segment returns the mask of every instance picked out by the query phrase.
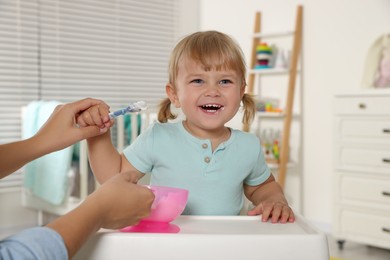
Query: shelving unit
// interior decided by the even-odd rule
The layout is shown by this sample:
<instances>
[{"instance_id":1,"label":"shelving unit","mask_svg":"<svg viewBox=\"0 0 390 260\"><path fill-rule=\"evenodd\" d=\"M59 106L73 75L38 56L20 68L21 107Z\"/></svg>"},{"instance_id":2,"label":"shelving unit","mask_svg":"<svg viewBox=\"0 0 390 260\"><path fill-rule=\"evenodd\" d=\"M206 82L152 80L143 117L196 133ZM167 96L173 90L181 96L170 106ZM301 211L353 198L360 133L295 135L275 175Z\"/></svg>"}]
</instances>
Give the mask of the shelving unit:
<instances>
[{"instance_id":1,"label":"shelving unit","mask_svg":"<svg viewBox=\"0 0 390 260\"><path fill-rule=\"evenodd\" d=\"M255 16L254 31L252 46L251 58L249 74L247 83L248 85L248 93L253 94L260 93L259 87L255 88L255 81L261 77L268 76L278 76L283 75L288 77L288 82L286 92L286 100L285 107L282 113L259 113L260 120L280 118L283 122L281 148L278 169L278 181L283 189L285 185L287 167L292 164L289 161L289 154L291 123L293 116L293 109L297 75L301 72L298 68L298 64L301 53L303 8L300 4L297 8L296 12L295 31L288 31L272 33L261 33L261 12L257 12ZM292 38L291 58L288 68L276 68L254 69L256 64L257 56L256 48L264 38L268 39L273 38ZM250 131L250 125L243 125L243 131Z\"/></svg>"}]
</instances>

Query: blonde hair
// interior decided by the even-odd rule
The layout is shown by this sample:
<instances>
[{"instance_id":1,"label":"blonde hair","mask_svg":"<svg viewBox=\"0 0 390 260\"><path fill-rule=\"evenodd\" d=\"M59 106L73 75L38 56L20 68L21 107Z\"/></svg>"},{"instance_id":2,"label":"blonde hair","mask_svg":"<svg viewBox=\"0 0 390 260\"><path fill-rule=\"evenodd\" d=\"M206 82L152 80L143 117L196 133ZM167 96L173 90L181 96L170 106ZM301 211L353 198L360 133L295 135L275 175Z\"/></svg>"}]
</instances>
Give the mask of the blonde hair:
<instances>
[{"instance_id":1,"label":"blonde hair","mask_svg":"<svg viewBox=\"0 0 390 260\"><path fill-rule=\"evenodd\" d=\"M246 66L243 53L238 44L229 36L220 32L214 31L207 31L203 32L196 32L184 38L176 45L171 54L169 65L169 83L175 88L179 62L185 57L189 58L203 65L206 70L216 69L214 70L229 69L235 70L242 78L243 85L245 84ZM245 124L250 124L253 120L255 114L256 108L255 102L253 96L245 93L242 99L244 114L242 122ZM171 119L175 119L177 115L173 114L171 110L171 101L166 97L159 105L158 121L164 123Z\"/></svg>"}]
</instances>

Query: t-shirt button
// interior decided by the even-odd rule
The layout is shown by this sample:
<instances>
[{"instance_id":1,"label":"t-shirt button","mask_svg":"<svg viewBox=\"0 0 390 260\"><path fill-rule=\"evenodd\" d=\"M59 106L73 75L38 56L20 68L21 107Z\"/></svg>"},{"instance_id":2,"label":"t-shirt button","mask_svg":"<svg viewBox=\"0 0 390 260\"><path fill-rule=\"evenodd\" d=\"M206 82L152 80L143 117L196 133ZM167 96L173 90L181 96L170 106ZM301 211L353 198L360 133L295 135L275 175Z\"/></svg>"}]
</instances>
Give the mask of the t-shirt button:
<instances>
[{"instance_id":1,"label":"t-shirt button","mask_svg":"<svg viewBox=\"0 0 390 260\"><path fill-rule=\"evenodd\" d=\"M208 149L208 144L207 143L203 143L202 146L202 148L206 149L207 147Z\"/></svg>"},{"instance_id":2,"label":"t-shirt button","mask_svg":"<svg viewBox=\"0 0 390 260\"><path fill-rule=\"evenodd\" d=\"M207 164L208 163L210 162L210 158L209 157L205 157L204 160Z\"/></svg>"}]
</instances>

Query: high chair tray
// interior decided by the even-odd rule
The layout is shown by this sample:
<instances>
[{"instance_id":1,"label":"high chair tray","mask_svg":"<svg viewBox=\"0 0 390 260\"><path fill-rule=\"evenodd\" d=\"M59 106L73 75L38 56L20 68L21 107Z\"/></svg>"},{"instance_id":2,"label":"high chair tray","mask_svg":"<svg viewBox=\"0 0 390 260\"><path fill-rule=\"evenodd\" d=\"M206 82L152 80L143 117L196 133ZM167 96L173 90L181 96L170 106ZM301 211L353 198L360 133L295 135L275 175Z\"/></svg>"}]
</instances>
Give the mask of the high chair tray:
<instances>
[{"instance_id":1,"label":"high chair tray","mask_svg":"<svg viewBox=\"0 0 390 260\"><path fill-rule=\"evenodd\" d=\"M265 223L261 222L260 216L181 216L171 223L180 227L179 233L172 234L154 233L126 233L109 230L101 230L84 245L74 259L91 259L95 260L118 259L136 259L183 260L215 259L232 260L249 260L256 259L281 260L285 259L292 260L312 259L321 260L329 260L329 255L326 235L313 228L299 215L294 223L280 224Z\"/></svg>"}]
</instances>

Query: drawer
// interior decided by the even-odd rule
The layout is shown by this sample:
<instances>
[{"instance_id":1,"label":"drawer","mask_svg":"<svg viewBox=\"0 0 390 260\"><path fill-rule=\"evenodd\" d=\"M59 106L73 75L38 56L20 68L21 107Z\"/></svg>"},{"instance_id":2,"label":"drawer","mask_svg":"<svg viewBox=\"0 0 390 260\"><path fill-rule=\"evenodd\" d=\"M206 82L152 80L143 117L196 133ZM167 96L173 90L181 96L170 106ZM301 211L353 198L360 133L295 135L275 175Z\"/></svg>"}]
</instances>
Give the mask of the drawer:
<instances>
[{"instance_id":1,"label":"drawer","mask_svg":"<svg viewBox=\"0 0 390 260\"><path fill-rule=\"evenodd\" d=\"M361 118L352 117L346 117L344 118L339 118L336 123L338 128L336 132L339 137L343 139L346 138L358 138L362 139L367 138L380 138L386 141L390 141L390 117L386 118L373 118L375 119L365 117Z\"/></svg>"},{"instance_id":2,"label":"drawer","mask_svg":"<svg viewBox=\"0 0 390 260\"><path fill-rule=\"evenodd\" d=\"M333 107L335 114L344 115L390 115L390 106L389 97L376 96L368 97L356 97L350 96L352 97L336 97L334 101L334 107Z\"/></svg>"},{"instance_id":3,"label":"drawer","mask_svg":"<svg viewBox=\"0 0 390 260\"><path fill-rule=\"evenodd\" d=\"M384 179L378 179L357 177L348 175L343 175L340 179L341 184L339 192L342 200L356 200L357 202L368 203L373 204L371 203L382 204L386 207L390 209L390 177L388 180Z\"/></svg>"},{"instance_id":4,"label":"drawer","mask_svg":"<svg viewBox=\"0 0 390 260\"><path fill-rule=\"evenodd\" d=\"M390 214L385 214L381 215L379 214L375 215L356 211L343 209L341 213L341 232L349 234L350 236L363 237L367 242L370 239L383 241L388 247L390 244Z\"/></svg>"},{"instance_id":5,"label":"drawer","mask_svg":"<svg viewBox=\"0 0 390 260\"><path fill-rule=\"evenodd\" d=\"M378 148L367 146L355 146L341 145L335 147L338 147L335 160L336 160L336 167L343 169L358 169L370 172L388 173L386 174L390 177L390 149L386 148Z\"/></svg>"}]
</instances>

